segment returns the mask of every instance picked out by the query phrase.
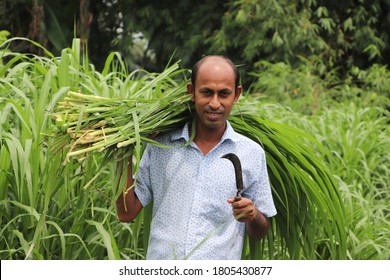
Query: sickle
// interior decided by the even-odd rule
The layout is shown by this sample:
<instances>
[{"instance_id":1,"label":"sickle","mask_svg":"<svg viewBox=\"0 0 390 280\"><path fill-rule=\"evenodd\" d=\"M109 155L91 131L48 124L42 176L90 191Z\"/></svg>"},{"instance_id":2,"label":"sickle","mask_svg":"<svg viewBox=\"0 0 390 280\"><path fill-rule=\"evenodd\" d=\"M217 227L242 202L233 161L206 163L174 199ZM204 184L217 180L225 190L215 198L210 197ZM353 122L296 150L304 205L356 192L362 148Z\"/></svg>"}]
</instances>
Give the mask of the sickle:
<instances>
[{"instance_id":1,"label":"sickle","mask_svg":"<svg viewBox=\"0 0 390 280\"><path fill-rule=\"evenodd\" d=\"M235 172L236 184L237 189L237 193L235 197L235 201L238 201L242 199L241 193L243 189L243 181L241 164L239 159L236 154L232 153L229 153L224 155L220 158L224 158L227 159L231 161L234 167Z\"/></svg>"}]
</instances>

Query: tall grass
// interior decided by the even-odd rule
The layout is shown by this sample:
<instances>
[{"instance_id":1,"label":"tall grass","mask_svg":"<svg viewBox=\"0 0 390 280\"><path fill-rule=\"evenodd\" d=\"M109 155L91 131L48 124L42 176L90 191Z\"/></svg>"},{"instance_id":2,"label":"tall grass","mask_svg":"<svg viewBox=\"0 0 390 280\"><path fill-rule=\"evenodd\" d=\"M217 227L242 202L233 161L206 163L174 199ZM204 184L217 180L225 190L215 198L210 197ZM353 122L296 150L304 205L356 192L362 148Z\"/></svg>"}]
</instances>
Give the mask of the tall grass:
<instances>
[{"instance_id":1,"label":"tall grass","mask_svg":"<svg viewBox=\"0 0 390 280\"><path fill-rule=\"evenodd\" d=\"M334 110L324 110L320 118L315 118L313 122L315 127L313 131L324 137L323 145L332 152L330 158L325 158L333 173L339 183L339 187L342 192L347 211L346 220L348 231L348 254L351 259L390 259L390 208L388 202L390 198L390 132L389 125L390 117L388 112L378 107L359 108L352 103L342 108Z\"/></svg>"},{"instance_id":2,"label":"tall grass","mask_svg":"<svg viewBox=\"0 0 390 280\"><path fill-rule=\"evenodd\" d=\"M344 223L347 230L347 253L349 259L390 259L390 239L388 238L390 229L390 209L388 201L390 201L390 132L389 127L390 115L386 110L380 107L359 107L354 103L333 104L328 108L324 108L314 116L306 116L274 104L262 104L259 109L266 118L275 119L311 134L317 139L329 153L318 153L318 158L327 167L334 178L337 186L341 193L346 213Z\"/></svg>"},{"instance_id":3,"label":"tall grass","mask_svg":"<svg viewBox=\"0 0 390 280\"><path fill-rule=\"evenodd\" d=\"M14 54L3 50L1 70L1 124L0 137L1 145L0 158L1 176L0 259L94 259L143 258L142 244L136 244L133 238L142 228L136 229L132 226L118 223L113 206L111 189L104 187L114 182L109 170L105 171L98 183L88 192L82 188L100 169L101 154L89 159L81 165L75 161L64 164L64 156L61 152L51 153L52 143L48 133L52 133L56 129L51 120L54 107L69 89L87 89L93 92L104 89L107 95L114 94L118 88L110 88L106 81L110 79L123 80L114 73L100 74L81 61L76 42L72 49L67 49L62 52L61 58L54 57L46 50L47 58L23 54ZM114 64L112 56L107 59L113 73L118 65ZM84 79L89 75L90 79Z\"/></svg>"}]
</instances>

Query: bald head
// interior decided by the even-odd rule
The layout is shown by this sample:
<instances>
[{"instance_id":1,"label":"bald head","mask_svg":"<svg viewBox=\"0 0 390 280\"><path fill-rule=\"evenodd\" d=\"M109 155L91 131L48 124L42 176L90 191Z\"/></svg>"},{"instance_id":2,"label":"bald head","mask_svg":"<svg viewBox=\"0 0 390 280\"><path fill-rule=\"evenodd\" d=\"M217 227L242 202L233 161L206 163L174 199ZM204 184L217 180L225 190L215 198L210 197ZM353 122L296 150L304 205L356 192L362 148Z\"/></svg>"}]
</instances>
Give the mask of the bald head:
<instances>
[{"instance_id":1,"label":"bald head","mask_svg":"<svg viewBox=\"0 0 390 280\"><path fill-rule=\"evenodd\" d=\"M240 74L237 68L231 60L224 56L213 55L209 56L206 56L201 59L194 65L192 69L191 80L194 89L196 85L195 85L198 72L201 66L207 61L207 63L220 63L221 61L227 63L231 68L233 72L234 76L235 84L235 88L239 87Z\"/></svg>"}]
</instances>

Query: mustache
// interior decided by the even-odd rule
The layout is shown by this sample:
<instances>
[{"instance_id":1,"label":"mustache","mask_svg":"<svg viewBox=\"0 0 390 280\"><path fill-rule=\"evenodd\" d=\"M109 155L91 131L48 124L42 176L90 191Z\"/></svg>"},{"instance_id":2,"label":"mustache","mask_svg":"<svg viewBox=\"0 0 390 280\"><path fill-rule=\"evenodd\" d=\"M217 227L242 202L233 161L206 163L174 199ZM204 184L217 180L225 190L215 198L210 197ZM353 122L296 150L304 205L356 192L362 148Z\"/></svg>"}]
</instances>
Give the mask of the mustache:
<instances>
[{"instance_id":1,"label":"mustache","mask_svg":"<svg viewBox=\"0 0 390 280\"><path fill-rule=\"evenodd\" d=\"M213 109L212 107L208 106L206 106L204 110L205 111L211 113L220 113L220 114L224 113L224 112L223 108Z\"/></svg>"}]
</instances>

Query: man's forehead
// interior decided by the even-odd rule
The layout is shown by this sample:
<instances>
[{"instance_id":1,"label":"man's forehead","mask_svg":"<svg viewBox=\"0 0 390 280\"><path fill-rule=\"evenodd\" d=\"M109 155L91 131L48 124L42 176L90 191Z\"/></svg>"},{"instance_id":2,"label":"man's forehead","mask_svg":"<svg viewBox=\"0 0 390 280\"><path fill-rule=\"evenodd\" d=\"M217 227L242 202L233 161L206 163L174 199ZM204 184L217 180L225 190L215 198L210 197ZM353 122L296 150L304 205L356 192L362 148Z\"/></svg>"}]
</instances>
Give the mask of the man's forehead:
<instances>
[{"instance_id":1,"label":"man's forehead","mask_svg":"<svg viewBox=\"0 0 390 280\"><path fill-rule=\"evenodd\" d=\"M232 67L229 63L222 59L217 57L218 58L209 58L205 61L199 66L198 74L198 78L202 73L206 72L209 74L214 72L215 73L224 73L222 74L227 75L231 74L233 79L234 79L234 72Z\"/></svg>"}]
</instances>

